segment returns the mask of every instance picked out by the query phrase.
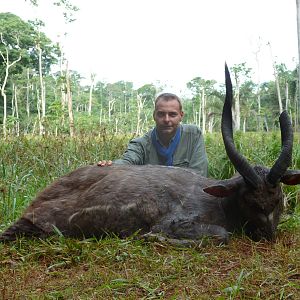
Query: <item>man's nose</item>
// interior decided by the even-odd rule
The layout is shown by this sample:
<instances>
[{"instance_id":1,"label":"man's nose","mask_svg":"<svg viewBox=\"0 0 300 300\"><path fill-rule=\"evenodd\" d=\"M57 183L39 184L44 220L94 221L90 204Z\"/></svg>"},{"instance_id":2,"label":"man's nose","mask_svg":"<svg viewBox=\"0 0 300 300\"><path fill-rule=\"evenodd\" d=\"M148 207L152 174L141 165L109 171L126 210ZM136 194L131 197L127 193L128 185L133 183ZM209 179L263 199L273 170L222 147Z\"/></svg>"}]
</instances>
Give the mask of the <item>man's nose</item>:
<instances>
[{"instance_id":1,"label":"man's nose","mask_svg":"<svg viewBox=\"0 0 300 300\"><path fill-rule=\"evenodd\" d=\"M164 119L165 122L168 122L169 120L170 119L168 114L165 114Z\"/></svg>"}]
</instances>

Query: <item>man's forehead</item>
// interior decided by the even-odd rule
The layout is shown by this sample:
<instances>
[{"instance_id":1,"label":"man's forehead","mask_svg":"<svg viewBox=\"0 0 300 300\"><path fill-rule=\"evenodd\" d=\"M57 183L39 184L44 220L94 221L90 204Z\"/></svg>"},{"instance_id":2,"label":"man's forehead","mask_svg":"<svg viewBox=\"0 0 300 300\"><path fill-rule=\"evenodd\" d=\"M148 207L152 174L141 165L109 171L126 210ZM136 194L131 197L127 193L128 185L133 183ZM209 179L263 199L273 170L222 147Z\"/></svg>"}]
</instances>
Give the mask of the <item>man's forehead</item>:
<instances>
[{"instance_id":1,"label":"man's forehead","mask_svg":"<svg viewBox=\"0 0 300 300\"><path fill-rule=\"evenodd\" d=\"M180 107L179 103L176 99L173 99L169 100L159 100L156 104L156 111L180 111Z\"/></svg>"}]
</instances>

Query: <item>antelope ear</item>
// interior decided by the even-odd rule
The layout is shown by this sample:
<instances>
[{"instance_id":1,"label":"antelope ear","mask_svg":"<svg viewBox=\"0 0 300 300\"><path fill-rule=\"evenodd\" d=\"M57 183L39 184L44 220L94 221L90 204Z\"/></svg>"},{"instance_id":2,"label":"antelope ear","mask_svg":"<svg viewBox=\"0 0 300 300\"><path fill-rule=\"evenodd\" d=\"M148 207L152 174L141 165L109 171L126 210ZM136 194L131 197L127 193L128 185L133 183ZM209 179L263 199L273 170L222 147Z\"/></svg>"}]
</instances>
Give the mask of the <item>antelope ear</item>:
<instances>
[{"instance_id":1,"label":"antelope ear","mask_svg":"<svg viewBox=\"0 0 300 300\"><path fill-rule=\"evenodd\" d=\"M210 186L203 189L203 191L207 193L216 197L226 197L231 195L236 191L236 187L234 186L229 186L221 184L217 184L217 185Z\"/></svg>"},{"instance_id":2,"label":"antelope ear","mask_svg":"<svg viewBox=\"0 0 300 300\"><path fill-rule=\"evenodd\" d=\"M281 177L280 181L285 184L290 185L295 185L300 184L300 170L287 170L283 176Z\"/></svg>"},{"instance_id":3,"label":"antelope ear","mask_svg":"<svg viewBox=\"0 0 300 300\"><path fill-rule=\"evenodd\" d=\"M226 197L231 195L236 192L239 187L243 184L245 184L243 177L239 176L235 176L237 177L229 178L231 179L222 180L213 185L203 188L203 191L207 193L216 197Z\"/></svg>"}]
</instances>

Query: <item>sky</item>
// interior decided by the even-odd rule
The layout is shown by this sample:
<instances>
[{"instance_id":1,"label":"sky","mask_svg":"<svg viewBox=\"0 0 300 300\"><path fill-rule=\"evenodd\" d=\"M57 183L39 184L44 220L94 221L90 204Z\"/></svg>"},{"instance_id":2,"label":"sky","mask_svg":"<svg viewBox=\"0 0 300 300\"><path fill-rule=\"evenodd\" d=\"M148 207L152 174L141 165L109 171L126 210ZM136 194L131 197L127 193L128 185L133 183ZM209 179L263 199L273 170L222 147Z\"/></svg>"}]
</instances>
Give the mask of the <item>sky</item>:
<instances>
[{"instance_id":1,"label":"sky","mask_svg":"<svg viewBox=\"0 0 300 300\"><path fill-rule=\"evenodd\" d=\"M89 80L91 73L96 73L96 81L113 82L121 80L133 82L136 88L144 84L161 82L170 92L184 93L186 83L196 77L218 80L221 84L224 80L224 61L230 66L244 62L253 70L252 79L258 81L273 79L272 58L279 63L285 63L290 70L298 63L297 47L296 0L291 0L98 0L69 0L80 9L75 15L76 21L65 25L61 10L51 4L54 0L39 0L40 4L38 8L32 7L28 0L0 0L0 12L11 12L26 20L42 19L45 23L44 32L54 41L61 41L71 69L77 71ZM259 72L257 67L259 61Z\"/></svg>"}]
</instances>

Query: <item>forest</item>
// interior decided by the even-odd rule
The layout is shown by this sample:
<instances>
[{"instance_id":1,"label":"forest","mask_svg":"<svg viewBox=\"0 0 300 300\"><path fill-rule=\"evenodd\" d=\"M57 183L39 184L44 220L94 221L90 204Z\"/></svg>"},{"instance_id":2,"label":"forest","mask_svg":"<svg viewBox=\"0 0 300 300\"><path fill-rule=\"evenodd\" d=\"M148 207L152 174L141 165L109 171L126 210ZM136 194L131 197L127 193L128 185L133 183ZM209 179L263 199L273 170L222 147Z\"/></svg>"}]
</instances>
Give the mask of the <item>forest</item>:
<instances>
[{"instance_id":1,"label":"forest","mask_svg":"<svg viewBox=\"0 0 300 300\"><path fill-rule=\"evenodd\" d=\"M116 82L103 82L95 80L96 74L90 74L90 78L84 78L75 70L69 70L68 63L61 45L50 40L43 32L43 22L39 20L31 21L25 21L11 13L0 13L1 38L0 45L0 85L1 89L0 106L0 123L2 127L0 133L2 137L26 135L57 135L61 134L73 136L86 132L96 135L103 131L115 134L126 134L139 135L146 131L153 125L152 114L154 99L164 87L164 83L159 82L151 83L135 88L133 82L120 81ZM255 82L251 79L252 69L244 62L230 66L233 79L235 100L233 109L235 129L243 131L271 131L278 128L278 115L284 108L288 111L296 131L299 126L299 100L297 64L293 70L288 70L284 63L273 61L274 80L266 82ZM188 94L182 98L185 115L185 122L196 124L201 127L204 133L219 132L220 118L224 96L224 83L211 79L196 77L186 83Z\"/></svg>"},{"instance_id":2,"label":"forest","mask_svg":"<svg viewBox=\"0 0 300 300\"><path fill-rule=\"evenodd\" d=\"M177 247L158 241L148 241L137 239L135 235L122 239L112 234L99 239L93 238L82 240L67 238L60 232L47 239L30 239L22 237L11 243L0 243L0 299L226 299L300 299L300 223L299 186L284 186L283 188L285 205L275 241L252 241L246 235L233 233L229 245L214 245L204 239L195 247ZM97 81L94 72L86 79L76 70L71 70L62 44L52 41L44 32L45 25L42 20L26 21L13 13L1 12L0 18L0 233L18 218L39 192L58 178L83 165L94 164L101 159L116 159L121 156L131 138L141 135L154 126L152 115L155 97L166 88L163 82L152 82L136 87L134 82L123 81L113 82ZM234 140L237 148L252 165L272 166L278 157L281 146L278 116L285 109L289 114L295 134L291 169L300 169L300 114L298 64L289 70L285 64L272 58L273 62L273 80L265 81L253 80L253 70L243 61L230 67L234 96L233 110ZM185 123L196 124L201 128L204 135L209 164L209 177L223 179L229 178L234 175L235 169L226 155L220 131L220 123L225 94L224 82L198 76L186 82L187 93L182 97ZM66 22L72 22L78 8L66 0L50 1L61 8ZM30 5L40 5L38 0L24 0Z\"/></svg>"}]
</instances>

